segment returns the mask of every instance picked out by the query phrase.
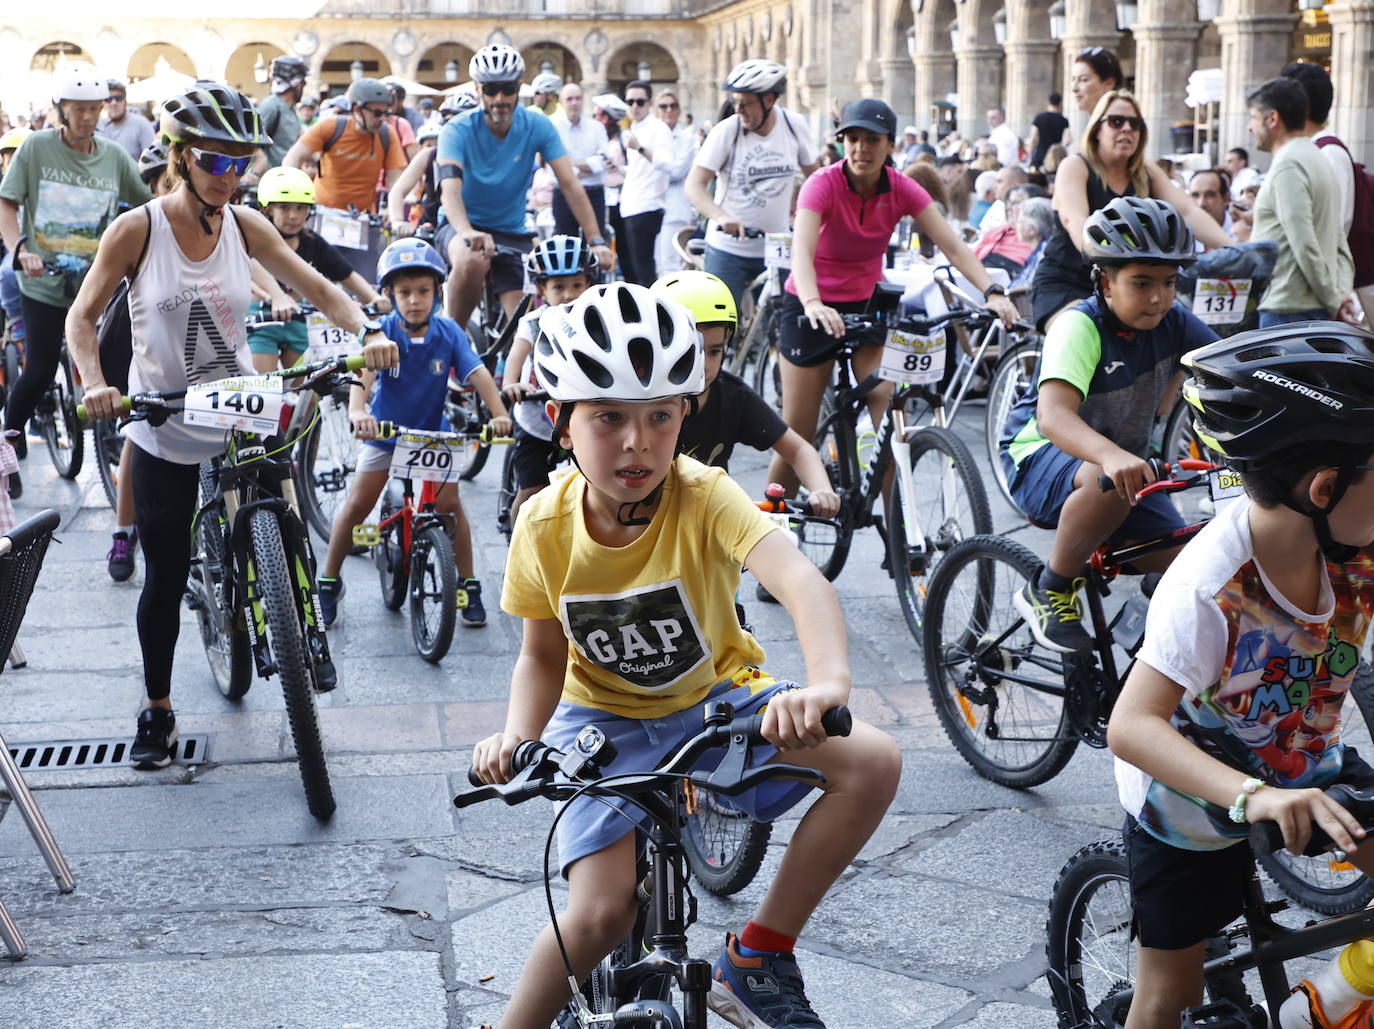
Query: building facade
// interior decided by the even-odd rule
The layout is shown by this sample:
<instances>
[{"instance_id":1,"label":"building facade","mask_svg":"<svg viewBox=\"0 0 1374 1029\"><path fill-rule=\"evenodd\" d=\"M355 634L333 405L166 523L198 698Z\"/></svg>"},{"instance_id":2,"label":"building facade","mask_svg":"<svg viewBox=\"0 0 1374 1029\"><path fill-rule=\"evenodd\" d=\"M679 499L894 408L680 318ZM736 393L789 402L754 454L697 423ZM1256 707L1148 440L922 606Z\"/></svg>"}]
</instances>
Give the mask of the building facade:
<instances>
[{"instance_id":1,"label":"building facade","mask_svg":"<svg viewBox=\"0 0 1374 1029\"><path fill-rule=\"evenodd\" d=\"M40 73L0 84L0 100L13 104L61 59L82 58L129 80L146 78L165 66L187 74L228 81L252 95L266 95L266 68L279 53L297 53L310 64L312 90L340 92L354 76L396 74L441 89L466 81L470 54L487 42L510 42L524 53L530 72L550 69L596 93L645 76L662 89L670 84L699 119L712 120L723 97L718 86L731 65L750 57L771 57L792 70L786 104L808 115L821 131L840 105L860 95L883 97L904 121L923 126L956 124L967 136L983 133L987 108L1005 106L1010 124L1024 136L1052 90L1068 96L1073 54L1092 45L1116 50L1149 122L1154 153L1173 151L1170 129L1195 117L1184 101L1188 74L1196 68L1221 68L1225 91L1212 126L1220 149L1247 144L1245 94L1291 59L1318 60L1330 69L1337 90L1331 126L1363 157L1374 137L1374 0L1335 0L1318 9L1299 10L1299 0L1053 0L608 0L330 0L309 17L234 17L195 21L132 15L126 4L118 21L27 14L0 29L0 66ZM1085 119L1069 102L1065 108L1077 132Z\"/></svg>"}]
</instances>

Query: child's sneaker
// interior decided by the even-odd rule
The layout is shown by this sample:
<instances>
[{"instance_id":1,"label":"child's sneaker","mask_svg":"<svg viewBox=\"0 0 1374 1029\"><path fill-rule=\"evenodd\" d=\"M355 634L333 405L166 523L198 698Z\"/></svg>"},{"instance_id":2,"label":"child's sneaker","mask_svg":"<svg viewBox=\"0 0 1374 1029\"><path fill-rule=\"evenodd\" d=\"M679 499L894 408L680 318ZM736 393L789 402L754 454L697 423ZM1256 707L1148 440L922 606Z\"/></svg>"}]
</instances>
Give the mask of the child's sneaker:
<instances>
[{"instance_id":1,"label":"child's sneaker","mask_svg":"<svg viewBox=\"0 0 1374 1029\"><path fill-rule=\"evenodd\" d=\"M792 953L766 953L751 957L741 955L738 950L738 938L733 934L727 934L726 948L714 964L708 1006L730 1023L743 1029L825 1029L824 1024L814 1011L805 995L802 977Z\"/></svg>"},{"instance_id":2,"label":"child's sneaker","mask_svg":"<svg viewBox=\"0 0 1374 1029\"><path fill-rule=\"evenodd\" d=\"M125 582L133 575L135 568L134 550L137 540L137 529L130 533L114 532L112 539L112 546L107 556L108 573L114 582Z\"/></svg>"},{"instance_id":3,"label":"child's sneaker","mask_svg":"<svg viewBox=\"0 0 1374 1029\"><path fill-rule=\"evenodd\" d=\"M317 583L320 602L321 625L328 630L336 621L338 616L338 602L344 594L345 589L341 579L320 577Z\"/></svg>"},{"instance_id":4,"label":"child's sneaker","mask_svg":"<svg viewBox=\"0 0 1374 1029\"><path fill-rule=\"evenodd\" d=\"M471 577L462 581L457 590L456 603L461 615L462 624L467 627L483 627L486 623L486 613L481 597L481 586L479 580Z\"/></svg>"},{"instance_id":5,"label":"child's sneaker","mask_svg":"<svg viewBox=\"0 0 1374 1029\"><path fill-rule=\"evenodd\" d=\"M1014 595L1013 604L1025 620L1038 642L1056 652L1068 654L1090 649L1094 641L1082 626L1082 608L1077 592L1085 586L1085 578L1073 579L1068 591L1062 592L1041 587L1037 581L1029 583Z\"/></svg>"},{"instance_id":6,"label":"child's sneaker","mask_svg":"<svg viewBox=\"0 0 1374 1029\"><path fill-rule=\"evenodd\" d=\"M175 715L171 710L159 707L149 707L140 712L137 719L136 737L130 751L130 761L137 770L151 770L165 767L171 763L173 747L178 737Z\"/></svg>"}]
</instances>

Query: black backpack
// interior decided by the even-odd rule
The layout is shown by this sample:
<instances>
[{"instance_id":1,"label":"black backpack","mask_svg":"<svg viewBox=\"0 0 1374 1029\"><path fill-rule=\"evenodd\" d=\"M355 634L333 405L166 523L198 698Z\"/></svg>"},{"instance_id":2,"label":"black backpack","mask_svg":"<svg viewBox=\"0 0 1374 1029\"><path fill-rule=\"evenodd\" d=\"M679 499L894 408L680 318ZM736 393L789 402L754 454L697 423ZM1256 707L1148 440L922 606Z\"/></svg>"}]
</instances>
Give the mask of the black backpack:
<instances>
[{"instance_id":1,"label":"black backpack","mask_svg":"<svg viewBox=\"0 0 1374 1029\"><path fill-rule=\"evenodd\" d=\"M346 127L350 115L346 114L336 116L333 130L329 138L324 144L320 152L321 158L335 145L342 135ZM382 141L384 167L386 158L389 152L390 135L389 130L389 125L384 121L381 126L379 133ZM321 160L320 174L323 175L323 165Z\"/></svg>"}]
</instances>

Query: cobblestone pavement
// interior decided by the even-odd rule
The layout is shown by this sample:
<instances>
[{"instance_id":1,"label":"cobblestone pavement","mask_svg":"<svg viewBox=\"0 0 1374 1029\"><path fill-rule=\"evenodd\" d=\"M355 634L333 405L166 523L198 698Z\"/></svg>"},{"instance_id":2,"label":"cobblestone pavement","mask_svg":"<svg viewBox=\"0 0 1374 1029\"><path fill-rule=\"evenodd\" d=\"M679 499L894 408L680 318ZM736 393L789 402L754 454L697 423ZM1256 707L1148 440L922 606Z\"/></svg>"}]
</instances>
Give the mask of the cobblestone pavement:
<instances>
[{"instance_id":1,"label":"cobblestone pavement","mask_svg":"<svg viewBox=\"0 0 1374 1029\"><path fill-rule=\"evenodd\" d=\"M173 697L183 733L210 733L210 762L145 774L125 768L27 773L77 879L75 893L59 895L18 816L0 823L0 892L31 945L27 961L0 964L0 1026L462 1027L497 1018L532 937L546 920L540 866L550 806L453 808L473 742L501 726L519 624L495 611L505 547L493 525L499 454L464 494L475 528L479 569L494 614L485 630L459 630L453 650L437 669L415 655L404 617L382 608L370 562L350 557L344 573L350 589L334 639L341 686L319 702L340 807L331 824L321 827L306 811L276 682L258 681L242 704L227 702L213 687L190 613L184 613ZM899 613L875 532L862 532L838 584L850 633L856 713L890 731L905 752L903 782L888 819L808 925L799 947L810 996L832 1029L953 1026L1052 1027L1042 956L1046 904L1058 867L1082 844L1109 836L1120 822L1108 755L1082 747L1056 781L1019 793L979 779L948 745L931 708L917 650ZM0 677L0 732L11 746L39 740L129 738L142 693L133 617L142 577L112 584L103 565L113 519L91 470L75 484L57 480L40 443L27 461L19 516L57 507L63 520L20 635L30 664ZM743 926L797 819L778 824L760 880L728 902L702 894L694 951L713 958L727 930ZM784 611L751 601L747 606L776 673L801 676L800 650ZM763 460L738 452L735 474L752 491L762 487ZM981 407L961 429L981 458ZM1019 519L994 497L996 529L1020 529Z\"/></svg>"}]
</instances>

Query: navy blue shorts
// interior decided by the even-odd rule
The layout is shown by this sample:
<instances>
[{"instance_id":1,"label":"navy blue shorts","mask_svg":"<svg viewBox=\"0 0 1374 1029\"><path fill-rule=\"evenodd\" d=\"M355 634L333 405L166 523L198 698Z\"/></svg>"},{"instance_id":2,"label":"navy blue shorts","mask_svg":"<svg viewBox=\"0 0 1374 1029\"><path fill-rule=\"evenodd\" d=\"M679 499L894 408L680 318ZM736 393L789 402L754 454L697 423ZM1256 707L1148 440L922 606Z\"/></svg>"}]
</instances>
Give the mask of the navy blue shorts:
<instances>
[{"instance_id":1,"label":"navy blue shorts","mask_svg":"<svg viewBox=\"0 0 1374 1029\"><path fill-rule=\"evenodd\" d=\"M1000 456L1008 473L1012 497L1023 513L1037 525L1052 527L1057 526L1063 505L1075 488L1074 479L1083 461L1067 454L1048 442L1024 460L1019 469L1012 469L1010 458L1004 448ZM1147 496L1134 506L1120 527L1108 537L1108 542L1143 540L1165 535L1187 524L1167 493L1155 493Z\"/></svg>"}]
</instances>

